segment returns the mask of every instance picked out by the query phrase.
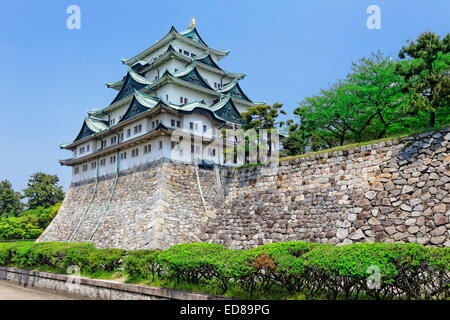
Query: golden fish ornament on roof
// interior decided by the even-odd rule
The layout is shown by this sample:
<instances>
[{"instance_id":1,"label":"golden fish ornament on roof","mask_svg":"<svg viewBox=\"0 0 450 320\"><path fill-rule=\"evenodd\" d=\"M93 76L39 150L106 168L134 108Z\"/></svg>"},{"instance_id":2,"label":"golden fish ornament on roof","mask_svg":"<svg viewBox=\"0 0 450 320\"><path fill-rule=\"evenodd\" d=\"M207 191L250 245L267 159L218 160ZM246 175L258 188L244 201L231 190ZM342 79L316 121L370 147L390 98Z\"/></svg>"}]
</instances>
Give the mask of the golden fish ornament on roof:
<instances>
[{"instance_id":1,"label":"golden fish ornament on roof","mask_svg":"<svg viewBox=\"0 0 450 320\"><path fill-rule=\"evenodd\" d=\"M191 23L189 26L189 28L197 26L196 25L196 19L194 18L192 18Z\"/></svg>"}]
</instances>

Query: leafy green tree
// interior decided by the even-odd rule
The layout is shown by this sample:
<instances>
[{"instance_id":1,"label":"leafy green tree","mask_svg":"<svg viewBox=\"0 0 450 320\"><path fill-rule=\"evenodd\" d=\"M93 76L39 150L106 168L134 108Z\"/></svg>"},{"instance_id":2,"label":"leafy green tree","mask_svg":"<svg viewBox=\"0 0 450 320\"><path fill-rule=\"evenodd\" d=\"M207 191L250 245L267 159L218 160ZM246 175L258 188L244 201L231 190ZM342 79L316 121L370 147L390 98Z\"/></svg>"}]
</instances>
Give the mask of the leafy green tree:
<instances>
[{"instance_id":1,"label":"leafy green tree","mask_svg":"<svg viewBox=\"0 0 450 320\"><path fill-rule=\"evenodd\" d=\"M321 147L326 147L323 141L317 135L316 128L316 124L308 113L312 110L302 104L308 104L304 101L299 107L294 110L294 114L298 120L298 123L291 119L286 122L289 127L289 133L287 138L282 140L283 148L288 155L294 155L303 154L311 150L315 151L321 149Z\"/></svg>"},{"instance_id":2,"label":"leafy green tree","mask_svg":"<svg viewBox=\"0 0 450 320\"><path fill-rule=\"evenodd\" d=\"M23 203L19 200L23 197L21 197L20 193L14 191L11 184L8 180L4 180L0 182L0 216L16 216L22 211L23 207Z\"/></svg>"},{"instance_id":3,"label":"leafy green tree","mask_svg":"<svg viewBox=\"0 0 450 320\"><path fill-rule=\"evenodd\" d=\"M288 153L286 154L290 155L304 154L308 145L308 141L305 136L305 131L300 123L296 123L294 124L290 124L289 129L289 134L287 138L282 141L283 149ZM293 120L288 120L291 121Z\"/></svg>"},{"instance_id":4,"label":"leafy green tree","mask_svg":"<svg viewBox=\"0 0 450 320\"><path fill-rule=\"evenodd\" d=\"M403 79L396 71L396 63L390 58L384 56L381 52L377 52L352 63L351 71L344 80L339 81L326 90L322 89L318 95L305 98L293 112L299 122L290 125L290 132L289 137L284 144L285 149L291 154L295 152L303 153L307 150L316 150L344 145L348 143L379 139L387 135L403 132L409 128L414 128L418 121L411 121L411 114L402 107L408 95L402 91Z\"/></svg>"},{"instance_id":5,"label":"leafy green tree","mask_svg":"<svg viewBox=\"0 0 450 320\"><path fill-rule=\"evenodd\" d=\"M310 139L315 138L316 142L316 146L320 148L325 147L329 148L344 144L350 139L352 131L355 131L356 124L359 120L358 115L358 107L355 101L355 96L350 94L350 85L344 81L340 81L327 90L322 89L319 95L305 98L299 105L300 105L294 112L302 121L305 132L304 136Z\"/></svg>"},{"instance_id":6,"label":"leafy green tree","mask_svg":"<svg viewBox=\"0 0 450 320\"><path fill-rule=\"evenodd\" d=\"M448 34L441 40L439 35L432 32L423 32L415 41L408 41L408 46L403 46L399 53L399 58L404 59L409 56L411 59L402 61L397 67L397 73L401 75L405 78L405 84L403 90L409 92L410 98L405 102L405 106L412 111L425 111L429 113L429 126L434 127L436 123L436 113L442 110L447 122L450 112L449 108L450 94L450 34Z\"/></svg>"},{"instance_id":7,"label":"leafy green tree","mask_svg":"<svg viewBox=\"0 0 450 320\"><path fill-rule=\"evenodd\" d=\"M40 172L37 172L30 177L28 181L28 188L24 189L24 195L28 200L28 209L34 209L41 206L46 208L55 205L55 204L63 201L65 195L64 194L62 187L58 185L60 179L55 175L51 175Z\"/></svg>"},{"instance_id":8,"label":"leafy green tree","mask_svg":"<svg viewBox=\"0 0 450 320\"><path fill-rule=\"evenodd\" d=\"M399 75L395 73L396 64L392 62L390 57L386 57L380 52L372 53L370 57L363 57L357 63L353 62L351 70L346 79L348 86L348 93L352 98L352 102L357 107L351 111L356 112L352 116L354 120L351 125L353 140L360 141L383 138L387 132L388 133L394 123L399 122L409 115L402 110L401 104L404 99L401 89L402 79Z\"/></svg>"}]
</instances>

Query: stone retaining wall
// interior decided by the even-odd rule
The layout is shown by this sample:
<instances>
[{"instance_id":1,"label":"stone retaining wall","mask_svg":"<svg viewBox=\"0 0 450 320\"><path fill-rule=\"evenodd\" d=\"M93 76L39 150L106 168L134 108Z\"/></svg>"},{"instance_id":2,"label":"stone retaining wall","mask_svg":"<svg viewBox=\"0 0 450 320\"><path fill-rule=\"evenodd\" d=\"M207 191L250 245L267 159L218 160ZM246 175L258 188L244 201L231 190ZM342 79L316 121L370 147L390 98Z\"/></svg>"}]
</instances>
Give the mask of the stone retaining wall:
<instances>
[{"instance_id":1,"label":"stone retaining wall","mask_svg":"<svg viewBox=\"0 0 450 320\"><path fill-rule=\"evenodd\" d=\"M301 240L340 244L359 242L415 242L427 245L450 246L450 156L449 152L450 128L398 140L392 140L364 146L283 161L278 168L260 166L242 169L220 168L219 183L213 170L198 169L198 180L195 167L187 164L176 164L164 159L138 168L121 172L109 208L106 212L115 178L107 177L98 182L93 202L87 211L96 181L73 184L57 216L38 241L67 241L81 220L81 224L73 240L79 242L88 242L99 220L103 219L92 239L98 247L118 247L127 249L150 248L166 248L174 244L189 242L215 242L235 249L246 248L277 241Z\"/></svg>"},{"instance_id":2,"label":"stone retaining wall","mask_svg":"<svg viewBox=\"0 0 450 320\"><path fill-rule=\"evenodd\" d=\"M349 244L355 242L415 242L428 245L450 246L450 184L449 151L450 127L438 132L432 132L400 140L393 140L345 150L314 155L283 162L276 171L259 167L228 171L226 177L226 196L210 229L206 230L209 241L225 245L232 248L247 248L276 241L305 240L317 242Z\"/></svg>"}]
</instances>

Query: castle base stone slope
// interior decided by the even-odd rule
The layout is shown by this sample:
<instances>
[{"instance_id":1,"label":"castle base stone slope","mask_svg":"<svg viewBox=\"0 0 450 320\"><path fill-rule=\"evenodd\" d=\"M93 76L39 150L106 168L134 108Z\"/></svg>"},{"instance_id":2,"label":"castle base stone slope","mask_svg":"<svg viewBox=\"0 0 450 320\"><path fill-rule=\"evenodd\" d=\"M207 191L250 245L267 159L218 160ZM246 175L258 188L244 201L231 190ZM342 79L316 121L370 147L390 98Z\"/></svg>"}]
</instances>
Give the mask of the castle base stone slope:
<instances>
[{"instance_id":1,"label":"castle base stone slope","mask_svg":"<svg viewBox=\"0 0 450 320\"><path fill-rule=\"evenodd\" d=\"M158 248L163 249L175 244L191 242L213 242L235 249L248 248L273 242L293 240L340 244L364 242L412 242L432 246L450 246L450 127L437 132L431 132L412 137L392 140L344 150L312 155L281 162L279 167L260 166L241 169L219 168L212 170L203 169L187 164L173 163L165 159L122 172L117 176L106 176L99 179L72 184L57 216L37 241L92 242L100 248L115 247L127 249Z\"/></svg>"}]
</instances>

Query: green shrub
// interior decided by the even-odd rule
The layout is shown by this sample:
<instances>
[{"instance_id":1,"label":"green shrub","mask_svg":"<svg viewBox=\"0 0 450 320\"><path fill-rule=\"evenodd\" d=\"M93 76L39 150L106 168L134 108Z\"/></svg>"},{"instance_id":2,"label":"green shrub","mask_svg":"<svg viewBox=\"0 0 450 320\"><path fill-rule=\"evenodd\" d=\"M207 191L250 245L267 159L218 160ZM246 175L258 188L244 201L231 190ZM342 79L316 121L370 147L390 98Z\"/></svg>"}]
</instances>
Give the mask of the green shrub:
<instances>
[{"instance_id":1,"label":"green shrub","mask_svg":"<svg viewBox=\"0 0 450 320\"><path fill-rule=\"evenodd\" d=\"M339 246L301 242L274 243L249 250L230 250L215 244L183 244L174 246L166 250L141 250L126 252L120 249L97 249L91 244L16 242L18 243L0 243L0 264L28 268L43 267L53 271L66 272L68 266L78 265L85 274L123 269L131 278L155 280L155 274L159 275L159 281L177 282L179 286L181 280L193 286L220 289L223 294L230 291L245 293L245 297L253 297L257 289L262 297L277 291L281 296L326 297L330 299L357 299L363 297L381 299L446 299L450 297L450 248L429 248L415 244L355 244L347 246Z\"/></svg>"},{"instance_id":2,"label":"green shrub","mask_svg":"<svg viewBox=\"0 0 450 320\"><path fill-rule=\"evenodd\" d=\"M38 238L39 236L50 223L57 213L61 205L59 204L46 208L40 207L23 211L16 217L0 217L0 240L34 239Z\"/></svg>"},{"instance_id":3,"label":"green shrub","mask_svg":"<svg viewBox=\"0 0 450 320\"><path fill-rule=\"evenodd\" d=\"M124 259L124 269L130 277L135 278L148 278L152 275L152 282L155 278L155 274L160 272L161 268L159 260L159 250L137 250L128 253L128 254Z\"/></svg>"},{"instance_id":4,"label":"green shrub","mask_svg":"<svg viewBox=\"0 0 450 320\"><path fill-rule=\"evenodd\" d=\"M111 271L119 269L121 266L122 259L125 253L125 250L119 249L103 249L101 250L92 250L89 254L87 258L87 263L81 267L83 271L83 268L88 272Z\"/></svg>"},{"instance_id":5,"label":"green shrub","mask_svg":"<svg viewBox=\"0 0 450 320\"><path fill-rule=\"evenodd\" d=\"M311 288L313 284L309 279L310 278L309 271L305 266L303 256L307 253L316 248L323 247L330 247L330 245L306 242L282 242L278 243L273 243L251 249L252 252L256 254L265 254L271 256L276 266L276 272L272 272L263 269L258 271L260 282L265 280L270 287L270 280L274 281L278 285L285 288L291 292L300 292L307 288ZM268 276L272 279L267 279Z\"/></svg>"},{"instance_id":6,"label":"green shrub","mask_svg":"<svg viewBox=\"0 0 450 320\"><path fill-rule=\"evenodd\" d=\"M176 245L160 253L158 259L163 267L167 269L169 276L173 276L178 280L182 279L194 283L198 283L200 279L208 279L215 271L216 266L213 262L215 261L217 256L227 250L224 246L207 243L196 243L194 244L184 244Z\"/></svg>"}]
</instances>

